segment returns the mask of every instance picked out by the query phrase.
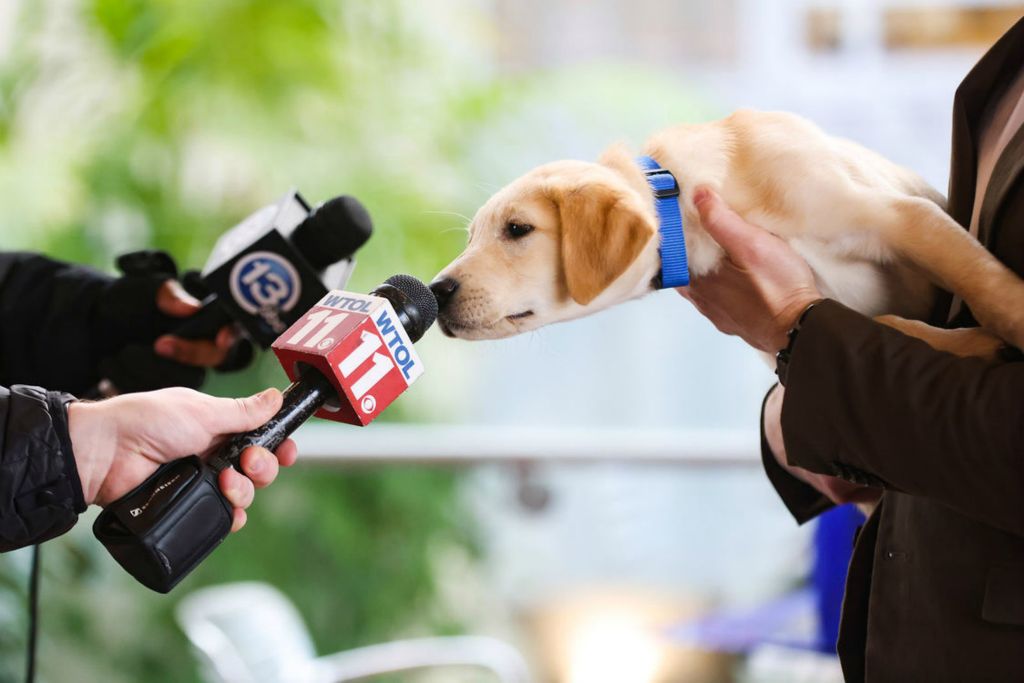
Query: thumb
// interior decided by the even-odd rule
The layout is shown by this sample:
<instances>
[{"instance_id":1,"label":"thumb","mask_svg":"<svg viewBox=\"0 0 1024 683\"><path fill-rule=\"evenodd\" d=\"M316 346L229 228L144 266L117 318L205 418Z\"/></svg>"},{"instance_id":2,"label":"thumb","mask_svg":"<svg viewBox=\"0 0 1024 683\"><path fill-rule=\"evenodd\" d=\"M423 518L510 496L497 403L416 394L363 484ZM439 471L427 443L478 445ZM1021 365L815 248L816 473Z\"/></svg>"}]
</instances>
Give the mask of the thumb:
<instances>
[{"instance_id":1,"label":"thumb","mask_svg":"<svg viewBox=\"0 0 1024 683\"><path fill-rule=\"evenodd\" d=\"M210 408L218 412L219 417L216 421L217 427L216 431L223 434L243 432L251 430L263 425L279 410L282 404L282 394L277 388L270 388L248 397L235 399L221 398L213 399L218 403Z\"/></svg>"},{"instance_id":2,"label":"thumb","mask_svg":"<svg viewBox=\"0 0 1024 683\"><path fill-rule=\"evenodd\" d=\"M162 313L174 317L189 317L201 309L201 303L187 292L177 280L171 279L165 281L157 292L156 306Z\"/></svg>"},{"instance_id":3,"label":"thumb","mask_svg":"<svg viewBox=\"0 0 1024 683\"><path fill-rule=\"evenodd\" d=\"M727 205L716 192L705 186L700 186L694 192L693 199L700 216L702 226L725 251L733 262L742 267L747 265L753 245L763 230L748 223Z\"/></svg>"}]
</instances>

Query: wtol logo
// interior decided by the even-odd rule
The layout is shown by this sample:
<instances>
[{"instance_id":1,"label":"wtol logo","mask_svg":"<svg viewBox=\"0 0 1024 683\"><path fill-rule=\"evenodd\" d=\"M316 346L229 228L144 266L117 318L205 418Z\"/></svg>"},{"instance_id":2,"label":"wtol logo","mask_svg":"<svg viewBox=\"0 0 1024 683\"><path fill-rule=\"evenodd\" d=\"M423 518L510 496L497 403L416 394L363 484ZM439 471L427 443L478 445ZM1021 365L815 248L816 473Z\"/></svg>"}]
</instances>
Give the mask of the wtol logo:
<instances>
[{"instance_id":1,"label":"wtol logo","mask_svg":"<svg viewBox=\"0 0 1024 683\"><path fill-rule=\"evenodd\" d=\"M286 259L275 253L267 251L259 251L244 255L233 267L229 279L230 288L233 298L243 310L251 314L257 314L278 333L283 332L287 326L279 319L279 313L292 309L299 300L301 293L301 280L294 266Z\"/></svg>"}]
</instances>

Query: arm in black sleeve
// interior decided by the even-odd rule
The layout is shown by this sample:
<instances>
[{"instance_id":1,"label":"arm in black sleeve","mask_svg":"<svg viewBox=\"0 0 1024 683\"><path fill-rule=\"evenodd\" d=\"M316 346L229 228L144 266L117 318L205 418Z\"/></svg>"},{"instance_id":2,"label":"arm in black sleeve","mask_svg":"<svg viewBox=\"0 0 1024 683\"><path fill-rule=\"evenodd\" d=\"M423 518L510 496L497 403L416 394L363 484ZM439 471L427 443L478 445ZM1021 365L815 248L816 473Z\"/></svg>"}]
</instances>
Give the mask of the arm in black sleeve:
<instances>
[{"instance_id":1,"label":"arm in black sleeve","mask_svg":"<svg viewBox=\"0 0 1024 683\"><path fill-rule=\"evenodd\" d=\"M934 499L968 516L1024 536L1024 363L990 363L979 359L955 357L865 317L837 303L827 300L810 311L794 344L787 376L787 388L782 410L782 430L790 465L872 486L880 486Z\"/></svg>"},{"instance_id":2,"label":"arm in black sleeve","mask_svg":"<svg viewBox=\"0 0 1024 683\"><path fill-rule=\"evenodd\" d=\"M67 419L67 404L73 399L69 395L27 386L14 386L9 389L0 386L0 553L53 538L69 530L86 506L68 434Z\"/></svg>"},{"instance_id":3,"label":"arm in black sleeve","mask_svg":"<svg viewBox=\"0 0 1024 683\"><path fill-rule=\"evenodd\" d=\"M156 293L162 283L174 274L139 277L114 278L86 267L62 262L32 253L0 253L0 386L21 383L57 388L80 395L100 381L100 361L132 343L147 344L180 321L164 315L156 309Z\"/></svg>"},{"instance_id":4,"label":"arm in black sleeve","mask_svg":"<svg viewBox=\"0 0 1024 683\"><path fill-rule=\"evenodd\" d=\"M767 393L762 404L761 417L761 451L763 467L770 482L798 524L803 524L833 507L834 503L823 494L785 469L778 461L769 444L765 434L765 409L768 399L779 385L774 385Z\"/></svg>"},{"instance_id":5,"label":"arm in black sleeve","mask_svg":"<svg viewBox=\"0 0 1024 683\"><path fill-rule=\"evenodd\" d=\"M114 279L95 271L28 253L0 253L0 384L25 383L59 388L76 393L82 393L98 381L99 347L92 335L98 300L105 288Z\"/></svg>"}]
</instances>

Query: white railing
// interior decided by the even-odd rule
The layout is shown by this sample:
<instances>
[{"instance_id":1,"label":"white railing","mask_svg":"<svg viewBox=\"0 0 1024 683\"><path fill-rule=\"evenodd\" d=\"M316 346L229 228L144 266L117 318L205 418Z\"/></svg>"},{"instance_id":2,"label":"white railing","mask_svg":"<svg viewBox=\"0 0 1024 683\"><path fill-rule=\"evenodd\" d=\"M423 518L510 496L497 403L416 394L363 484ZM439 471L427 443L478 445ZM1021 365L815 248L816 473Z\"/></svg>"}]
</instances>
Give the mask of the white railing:
<instances>
[{"instance_id":1,"label":"white railing","mask_svg":"<svg viewBox=\"0 0 1024 683\"><path fill-rule=\"evenodd\" d=\"M363 429L321 423L303 426L295 436L303 462L328 465L341 464L405 463L426 464L471 465L486 463L576 463L616 462L626 464L674 464L698 468L760 467L758 434L754 432L718 430L575 428L530 428L510 426L482 426L375 424Z\"/></svg>"}]
</instances>

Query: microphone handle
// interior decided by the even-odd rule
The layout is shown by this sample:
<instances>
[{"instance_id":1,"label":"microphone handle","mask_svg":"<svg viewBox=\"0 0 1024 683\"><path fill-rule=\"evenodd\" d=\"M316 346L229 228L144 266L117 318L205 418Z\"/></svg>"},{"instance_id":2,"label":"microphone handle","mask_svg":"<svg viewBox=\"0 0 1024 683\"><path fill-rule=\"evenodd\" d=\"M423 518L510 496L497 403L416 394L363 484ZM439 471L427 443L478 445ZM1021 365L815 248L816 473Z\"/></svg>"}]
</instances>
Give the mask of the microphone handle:
<instances>
[{"instance_id":1,"label":"microphone handle","mask_svg":"<svg viewBox=\"0 0 1024 683\"><path fill-rule=\"evenodd\" d=\"M230 466L239 468L241 454L247 447L255 445L273 451L299 427L337 393L330 381L321 373L314 369L309 369L299 380L291 384L283 393L282 407L268 422L254 430L233 436L209 462L210 466L218 472Z\"/></svg>"}]
</instances>

